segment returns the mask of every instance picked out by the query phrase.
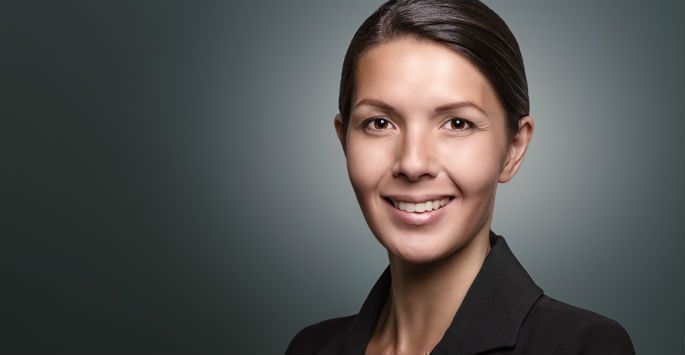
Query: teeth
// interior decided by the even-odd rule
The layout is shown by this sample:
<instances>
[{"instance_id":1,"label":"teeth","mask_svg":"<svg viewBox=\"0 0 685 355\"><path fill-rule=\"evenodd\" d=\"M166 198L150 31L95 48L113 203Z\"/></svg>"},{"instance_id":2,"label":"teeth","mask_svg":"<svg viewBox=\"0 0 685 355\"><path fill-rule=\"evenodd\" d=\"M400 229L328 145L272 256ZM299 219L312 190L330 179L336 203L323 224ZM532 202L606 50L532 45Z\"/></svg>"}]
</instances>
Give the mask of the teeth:
<instances>
[{"instance_id":1,"label":"teeth","mask_svg":"<svg viewBox=\"0 0 685 355\"><path fill-rule=\"evenodd\" d=\"M449 202L449 197L441 200L428 201L423 203L417 203L405 202L401 201L399 202L392 200L395 207L401 210L409 212L423 212L427 211L436 210L444 206Z\"/></svg>"}]
</instances>

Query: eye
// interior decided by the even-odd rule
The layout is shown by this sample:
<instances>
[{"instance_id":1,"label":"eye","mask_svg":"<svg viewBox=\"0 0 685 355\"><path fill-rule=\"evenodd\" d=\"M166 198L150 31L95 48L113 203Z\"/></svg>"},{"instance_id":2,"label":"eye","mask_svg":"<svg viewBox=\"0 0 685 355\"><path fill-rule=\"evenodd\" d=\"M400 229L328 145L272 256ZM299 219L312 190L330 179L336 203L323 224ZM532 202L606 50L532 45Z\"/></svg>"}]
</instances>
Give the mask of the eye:
<instances>
[{"instance_id":1,"label":"eye","mask_svg":"<svg viewBox=\"0 0 685 355\"><path fill-rule=\"evenodd\" d=\"M387 119L382 117L375 117L377 118L372 118L368 120L365 122L364 127L373 130L379 131L388 129L389 127L393 127L392 123Z\"/></svg>"},{"instance_id":2,"label":"eye","mask_svg":"<svg viewBox=\"0 0 685 355\"><path fill-rule=\"evenodd\" d=\"M467 130L473 128L473 124L469 121L465 119L457 117L451 119L444 125L448 126L448 129L456 131L462 131Z\"/></svg>"}]
</instances>

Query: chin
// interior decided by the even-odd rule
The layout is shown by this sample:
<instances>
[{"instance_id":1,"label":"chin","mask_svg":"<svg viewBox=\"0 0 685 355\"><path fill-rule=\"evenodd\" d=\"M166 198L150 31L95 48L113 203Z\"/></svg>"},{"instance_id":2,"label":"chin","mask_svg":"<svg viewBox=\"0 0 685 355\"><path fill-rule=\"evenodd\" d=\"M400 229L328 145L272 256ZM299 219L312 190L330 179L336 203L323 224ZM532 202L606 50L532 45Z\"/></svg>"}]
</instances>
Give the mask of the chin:
<instances>
[{"instance_id":1,"label":"chin","mask_svg":"<svg viewBox=\"0 0 685 355\"><path fill-rule=\"evenodd\" d=\"M387 242L380 241L392 256L408 263L415 264L428 264L442 259L451 254L454 250L449 247L448 243L427 240L426 235L422 236L407 236Z\"/></svg>"},{"instance_id":2,"label":"chin","mask_svg":"<svg viewBox=\"0 0 685 355\"><path fill-rule=\"evenodd\" d=\"M434 254L409 253L400 254L396 254L392 253L393 257L400 260L406 264L421 265L430 264L443 258Z\"/></svg>"}]
</instances>

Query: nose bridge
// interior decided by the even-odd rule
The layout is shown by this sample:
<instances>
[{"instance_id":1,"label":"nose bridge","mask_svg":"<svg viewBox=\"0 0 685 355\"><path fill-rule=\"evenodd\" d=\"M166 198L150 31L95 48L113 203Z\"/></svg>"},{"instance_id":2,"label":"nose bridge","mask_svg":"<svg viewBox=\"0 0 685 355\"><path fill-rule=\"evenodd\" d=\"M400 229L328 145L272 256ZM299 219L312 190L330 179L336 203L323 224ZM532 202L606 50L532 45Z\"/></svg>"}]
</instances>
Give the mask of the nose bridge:
<instances>
[{"instance_id":1,"label":"nose bridge","mask_svg":"<svg viewBox=\"0 0 685 355\"><path fill-rule=\"evenodd\" d=\"M398 165L395 173L407 176L410 180L417 180L426 175L435 176L433 169L434 164L435 140L431 133L430 127L420 124L406 125L401 141L400 156L398 160Z\"/></svg>"}]
</instances>

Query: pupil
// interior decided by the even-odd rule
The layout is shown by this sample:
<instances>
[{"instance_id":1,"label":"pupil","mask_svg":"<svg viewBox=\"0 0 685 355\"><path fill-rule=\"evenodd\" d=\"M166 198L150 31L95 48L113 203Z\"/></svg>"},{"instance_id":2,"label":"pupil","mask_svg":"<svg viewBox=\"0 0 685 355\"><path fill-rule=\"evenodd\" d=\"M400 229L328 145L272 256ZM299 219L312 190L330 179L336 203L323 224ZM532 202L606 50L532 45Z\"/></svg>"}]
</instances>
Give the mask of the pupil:
<instances>
[{"instance_id":1,"label":"pupil","mask_svg":"<svg viewBox=\"0 0 685 355\"><path fill-rule=\"evenodd\" d=\"M384 119L379 119L375 122L377 122L377 127L379 128L383 128L385 126L386 122Z\"/></svg>"},{"instance_id":2,"label":"pupil","mask_svg":"<svg viewBox=\"0 0 685 355\"><path fill-rule=\"evenodd\" d=\"M463 126L463 121L460 119L456 119L454 120L453 121L453 126L456 128L461 128L462 124Z\"/></svg>"}]
</instances>

